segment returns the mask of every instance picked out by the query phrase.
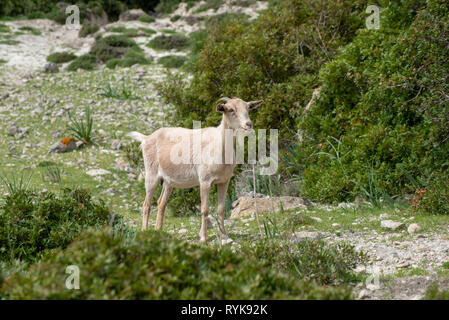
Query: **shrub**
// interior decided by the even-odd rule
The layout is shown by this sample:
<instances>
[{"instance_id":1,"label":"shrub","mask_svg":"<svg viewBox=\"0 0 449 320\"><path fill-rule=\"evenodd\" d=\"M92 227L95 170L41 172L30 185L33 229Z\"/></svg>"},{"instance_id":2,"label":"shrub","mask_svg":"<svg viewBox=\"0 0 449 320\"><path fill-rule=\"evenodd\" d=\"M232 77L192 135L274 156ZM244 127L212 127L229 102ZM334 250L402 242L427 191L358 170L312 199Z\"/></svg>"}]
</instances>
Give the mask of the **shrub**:
<instances>
[{"instance_id":1,"label":"shrub","mask_svg":"<svg viewBox=\"0 0 449 320\"><path fill-rule=\"evenodd\" d=\"M69 62L77 58L78 57L74 54L69 52L55 52L51 54L45 59L49 62L58 63L64 63Z\"/></svg>"},{"instance_id":2,"label":"shrub","mask_svg":"<svg viewBox=\"0 0 449 320\"><path fill-rule=\"evenodd\" d=\"M174 125L186 125L190 119L203 121L207 125L217 125L220 115L211 108L218 98L224 96L238 96L245 100L264 99L264 103L252 117L256 127L267 128L280 128L282 137L292 135L288 129L295 126L295 117L299 115L298 109L306 104L313 89L318 83L317 73L321 66L335 55L338 47L350 41L364 20L364 8L360 3L344 2L287 0L279 3L260 15L258 19L250 23L245 15L220 16L207 22L207 40L200 44L201 52L193 62L191 67L193 78L190 84L180 84L176 76L168 78L159 88L165 101L176 106ZM323 15L329 17L324 25L320 23ZM325 47L320 45L320 35Z\"/></svg>"},{"instance_id":3,"label":"shrub","mask_svg":"<svg viewBox=\"0 0 449 320\"><path fill-rule=\"evenodd\" d=\"M87 37L88 35L96 33L100 28L97 24L93 24L87 23L88 24L83 24L79 32L78 36L81 37Z\"/></svg>"},{"instance_id":4,"label":"shrub","mask_svg":"<svg viewBox=\"0 0 449 320\"><path fill-rule=\"evenodd\" d=\"M30 26L22 26L24 27L20 27L19 30L26 31L27 31L34 35L41 35L41 31L37 29Z\"/></svg>"},{"instance_id":5,"label":"shrub","mask_svg":"<svg viewBox=\"0 0 449 320\"><path fill-rule=\"evenodd\" d=\"M138 18L138 21L146 23L150 23L155 22L155 18L153 16L147 15L143 15Z\"/></svg>"},{"instance_id":6,"label":"shrub","mask_svg":"<svg viewBox=\"0 0 449 320\"><path fill-rule=\"evenodd\" d=\"M178 6L181 2L185 2L182 0L160 0L158 4L155 8L156 11L160 13L168 14L174 11ZM193 3L199 1L197 0L191 0L186 2L189 4L187 5L191 7Z\"/></svg>"},{"instance_id":7,"label":"shrub","mask_svg":"<svg viewBox=\"0 0 449 320\"><path fill-rule=\"evenodd\" d=\"M424 300L449 300L449 290L440 290L437 284L432 284L426 291L426 293L423 299Z\"/></svg>"},{"instance_id":8,"label":"shrub","mask_svg":"<svg viewBox=\"0 0 449 320\"><path fill-rule=\"evenodd\" d=\"M0 33L9 33L10 31L10 27L4 24L0 24Z\"/></svg>"},{"instance_id":9,"label":"shrub","mask_svg":"<svg viewBox=\"0 0 449 320\"><path fill-rule=\"evenodd\" d=\"M184 64L187 59L187 58L183 56L179 56L172 55L168 56L165 56L158 59L158 63L163 65L164 67L169 68L179 68L184 65Z\"/></svg>"},{"instance_id":10,"label":"shrub","mask_svg":"<svg viewBox=\"0 0 449 320\"><path fill-rule=\"evenodd\" d=\"M143 168L143 156L141 147L141 143L137 142L132 143L124 146L122 150L126 159L129 163L135 167L138 167Z\"/></svg>"},{"instance_id":11,"label":"shrub","mask_svg":"<svg viewBox=\"0 0 449 320\"><path fill-rule=\"evenodd\" d=\"M85 115L85 118L81 120L75 119L71 113L68 113L70 122L68 129L73 136L79 140L84 142L85 144L89 144L93 143L92 131L94 122L93 118L91 114L91 110L90 106L86 106L84 111Z\"/></svg>"},{"instance_id":12,"label":"shrub","mask_svg":"<svg viewBox=\"0 0 449 320\"><path fill-rule=\"evenodd\" d=\"M308 281L313 280L322 285L340 285L350 283L356 281L358 277L354 274L353 270L358 264L367 262L367 258L365 254L356 252L353 246L343 243L331 245L321 240L306 240L295 243L288 241L279 241L268 240L257 243L254 247L248 248L246 254L254 254L257 260L266 260L275 267L294 276L294 277Z\"/></svg>"},{"instance_id":13,"label":"shrub","mask_svg":"<svg viewBox=\"0 0 449 320\"><path fill-rule=\"evenodd\" d=\"M449 76L444 70L449 68L449 57L445 42L449 34L447 5L442 5L436 1L404 1L387 5L381 16L381 30L361 30L353 42L342 49L340 54L320 71L321 92L320 97L311 110L298 119L298 127L308 139L303 143L300 161L304 177L302 188L306 196L317 201L333 201L352 200L360 192L360 185L366 190L369 186L371 169L375 172L378 189L390 195L416 191L408 189L405 171L415 178L425 176L428 170L441 171L449 156L449 114L446 107L449 100L440 94L448 90ZM339 141L338 158L333 146L326 142L333 138Z\"/></svg>"},{"instance_id":14,"label":"shrub","mask_svg":"<svg viewBox=\"0 0 449 320\"><path fill-rule=\"evenodd\" d=\"M96 66L97 62L97 60L95 56L91 54L86 54L78 57L73 61L71 63L67 68L67 70L71 71L75 71L79 69L89 70L93 70Z\"/></svg>"},{"instance_id":15,"label":"shrub","mask_svg":"<svg viewBox=\"0 0 449 320\"><path fill-rule=\"evenodd\" d=\"M158 50L170 50L174 49L181 50L187 48L188 44L188 38L185 36L181 34L173 34L169 35L161 35L154 38L146 45L149 47Z\"/></svg>"},{"instance_id":16,"label":"shrub","mask_svg":"<svg viewBox=\"0 0 449 320\"><path fill-rule=\"evenodd\" d=\"M417 203L419 209L427 213L436 214L449 214L449 175L446 173L435 173L426 185L426 189L424 189L420 196Z\"/></svg>"},{"instance_id":17,"label":"shrub","mask_svg":"<svg viewBox=\"0 0 449 320\"><path fill-rule=\"evenodd\" d=\"M97 60L106 63L113 59L118 59L123 57L128 53L130 54L129 58L136 60L136 55L128 52L132 50L135 52L143 51L136 43L133 39L129 39L129 38L123 35L111 35L103 38L98 37L95 43L90 50L90 54L95 56ZM114 62L110 63L110 67L115 66ZM140 58L144 57L142 54Z\"/></svg>"},{"instance_id":18,"label":"shrub","mask_svg":"<svg viewBox=\"0 0 449 320\"><path fill-rule=\"evenodd\" d=\"M64 251L60 250L26 272L13 274L2 286L3 295L8 299L280 299L344 299L350 298L349 290L319 286L314 283L292 278L274 268L264 260L260 261L246 255L234 253L228 246L224 248L193 245L173 238L162 232L148 231L139 235L125 244L120 234L112 237L107 231L85 234L80 240L73 243ZM79 266L81 273L80 290L69 290L65 287L66 267L73 264Z\"/></svg>"},{"instance_id":19,"label":"shrub","mask_svg":"<svg viewBox=\"0 0 449 320\"><path fill-rule=\"evenodd\" d=\"M11 261L15 259L30 261L38 259L46 252L51 249L66 247L82 230L88 227L104 225L109 222L109 211L101 201L94 201L87 190L77 189L65 189L58 195L48 192L38 194L31 191L20 190L5 197L0 207L0 258L4 261Z\"/></svg>"}]
</instances>

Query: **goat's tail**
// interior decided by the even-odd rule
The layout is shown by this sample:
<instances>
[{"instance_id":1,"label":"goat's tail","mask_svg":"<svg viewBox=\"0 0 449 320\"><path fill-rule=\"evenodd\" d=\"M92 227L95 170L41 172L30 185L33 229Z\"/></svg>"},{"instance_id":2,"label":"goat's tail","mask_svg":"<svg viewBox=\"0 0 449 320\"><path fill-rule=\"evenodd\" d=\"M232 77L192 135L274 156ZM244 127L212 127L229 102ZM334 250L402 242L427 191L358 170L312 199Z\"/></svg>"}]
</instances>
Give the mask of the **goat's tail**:
<instances>
[{"instance_id":1,"label":"goat's tail","mask_svg":"<svg viewBox=\"0 0 449 320\"><path fill-rule=\"evenodd\" d=\"M135 140L142 142L144 142L144 140L146 137L146 136L138 132L131 132L126 136L130 137Z\"/></svg>"}]
</instances>

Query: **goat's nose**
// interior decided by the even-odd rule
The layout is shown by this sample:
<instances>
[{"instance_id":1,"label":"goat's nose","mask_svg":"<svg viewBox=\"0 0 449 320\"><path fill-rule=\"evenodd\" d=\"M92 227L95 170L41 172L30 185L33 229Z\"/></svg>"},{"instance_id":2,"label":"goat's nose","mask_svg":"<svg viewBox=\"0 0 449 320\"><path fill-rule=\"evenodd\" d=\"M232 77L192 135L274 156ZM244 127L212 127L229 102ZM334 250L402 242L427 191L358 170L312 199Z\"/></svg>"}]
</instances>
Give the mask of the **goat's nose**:
<instances>
[{"instance_id":1,"label":"goat's nose","mask_svg":"<svg viewBox=\"0 0 449 320\"><path fill-rule=\"evenodd\" d=\"M247 121L246 124L246 125L248 128L252 128L253 125L251 121Z\"/></svg>"}]
</instances>

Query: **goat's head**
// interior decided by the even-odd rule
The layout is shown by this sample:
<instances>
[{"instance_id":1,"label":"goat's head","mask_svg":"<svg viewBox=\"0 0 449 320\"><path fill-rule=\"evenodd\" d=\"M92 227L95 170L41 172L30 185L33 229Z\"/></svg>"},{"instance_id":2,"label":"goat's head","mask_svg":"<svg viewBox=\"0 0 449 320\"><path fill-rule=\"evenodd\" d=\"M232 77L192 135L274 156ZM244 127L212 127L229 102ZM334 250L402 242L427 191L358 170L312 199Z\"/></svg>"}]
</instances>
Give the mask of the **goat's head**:
<instances>
[{"instance_id":1,"label":"goat's head","mask_svg":"<svg viewBox=\"0 0 449 320\"><path fill-rule=\"evenodd\" d=\"M231 99L229 98L221 98L217 101L216 110L222 113L224 118L231 129L239 129L248 130L252 129L253 124L249 116L249 111L253 110L260 106L263 101L262 100L247 102L235 97Z\"/></svg>"}]
</instances>

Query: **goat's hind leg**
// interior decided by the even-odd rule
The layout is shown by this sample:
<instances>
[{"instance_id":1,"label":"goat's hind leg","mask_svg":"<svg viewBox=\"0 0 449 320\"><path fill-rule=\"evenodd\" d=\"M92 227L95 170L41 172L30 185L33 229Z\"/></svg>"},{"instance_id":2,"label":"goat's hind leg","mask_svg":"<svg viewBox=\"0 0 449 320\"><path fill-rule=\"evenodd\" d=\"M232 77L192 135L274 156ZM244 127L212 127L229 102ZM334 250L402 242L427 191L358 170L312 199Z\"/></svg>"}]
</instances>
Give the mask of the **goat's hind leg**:
<instances>
[{"instance_id":1,"label":"goat's hind leg","mask_svg":"<svg viewBox=\"0 0 449 320\"><path fill-rule=\"evenodd\" d=\"M155 228L156 230L160 230L162 228L163 224L164 215L168 199L171 194L173 190L173 187L169 186L166 181L163 184L163 190L162 190L160 198L158 200L158 208L157 219Z\"/></svg>"},{"instance_id":2,"label":"goat's hind leg","mask_svg":"<svg viewBox=\"0 0 449 320\"><path fill-rule=\"evenodd\" d=\"M225 229L224 219L225 211L225 201L227 189L228 189L229 181L225 182L227 183L219 184L217 186L218 205L217 212L219 224L218 227L219 227L219 231L218 231L222 244L227 244L232 242L234 241L230 238L229 238L228 234Z\"/></svg>"},{"instance_id":3,"label":"goat's hind leg","mask_svg":"<svg viewBox=\"0 0 449 320\"><path fill-rule=\"evenodd\" d=\"M148 229L148 223L149 217L151 210L151 206L154 193L158 183L158 179L155 177L147 175L146 177L145 186L146 190L146 194L142 212L142 231L144 231Z\"/></svg>"}]
</instances>

